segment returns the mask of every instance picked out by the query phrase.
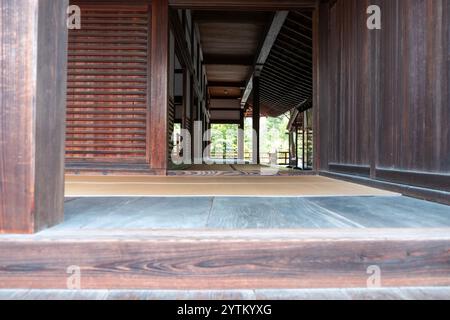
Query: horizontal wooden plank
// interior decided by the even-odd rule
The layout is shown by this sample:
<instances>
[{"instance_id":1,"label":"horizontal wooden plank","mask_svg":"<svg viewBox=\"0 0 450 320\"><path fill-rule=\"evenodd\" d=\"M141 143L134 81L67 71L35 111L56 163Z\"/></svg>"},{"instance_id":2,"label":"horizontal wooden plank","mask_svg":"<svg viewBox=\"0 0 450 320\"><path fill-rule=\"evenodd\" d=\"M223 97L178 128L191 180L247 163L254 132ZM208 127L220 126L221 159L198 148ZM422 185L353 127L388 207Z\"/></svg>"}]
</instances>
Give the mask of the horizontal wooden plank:
<instances>
[{"instance_id":1,"label":"horizontal wooden plank","mask_svg":"<svg viewBox=\"0 0 450 320\"><path fill-rule=\"evenodd\" d=\"M142 58L134 58L126 57L128 58L118 57L72 57L70 55L68 59L69 63L69 70L73 69L74 65L74 63L90 63L94 62L105 63L146 63L147 61L146 59Z\"/></svg>"},{"instance_id":2,"label":"horizontal wooden plank","mask_svg":"<svg viewBox=\"0 0 450 320\"><path fill-rule=\"evenodd\" d=\"M364 176L370 176L370 166L356 165L350 165L340 164L330 163L328 168L332 171L351 174L359 175Z\"/></svg>"},{"instance_id":3,"label":"horizontal wooden plank","mask_svg":"<svg viewBox=\"0 0 450 320\"><path fill-rule=\"evenodd\" d=\"M100 110L94 111L90 110L86 111L78 111L80 110L75 111L71 111L71 109L70 108L67 112L68 115L128 115L136 117L137 116L141 115L145 115L148 113L145 111L138 111L134 110L130 111L124 111L108 110L98 111Z\"/></svg>"},{"instance_id":4,"label":"horizontal wooden plank","mask_svg":"<svg viewBox=\"0 0 450 320\"><path fill-rule=\"evenodd\" d=\"M136 155L140 156L145 155L145 150L116 150L118 149L110 150L94 150L87 148L82 149L84 150L72 150L69 148L67 149L66 150L66 154L69 155L73 155L77 154L82 155L93 155L91 156L100 155L113 155L117 156L120 155Z\"/></svg>"},{"instance_id":5,"label":"horizontal wooden plank","mask_svg":"<svg viewBox=\"0 0 450 320\"><path fill-rule=\"evenodd\" d=\"M88 128L87 130L82 128L70 128L67 130L67 134L82 135L104 134L111 135L143 135L147 134L145 130L112 130L114 129L108 130L96 130L92 128Z\"/></svg>"},{"instance_id":6,"label":"horizontal wooden plank","mask_svg":"<svg viewBox=\"0 0 450 320\"><path fill-rule=\"evenodd\" d=\"M280 10L308 8L312 9L316 7L317 3L317 0L246 0L245 2L238 0L212 0L208 1L200 0L169 0L169 5L175 8L186 9L204 9L217 10L221 9L226 10Z\"/></svg>"},{"instance_id":7,"label":"horizontal wooden plank","mask_svg":"<svg viewBox=\"0 0 450 320\"><path fill-rule=\"evenodd\" d=\"M450 205L450 192L433 189L424 188L408 185L375 179L371 179L366 177L335 172L325 171L320 171L320 175L336 179L340 179L346 181L357 183L368 186L392 191L401 193L401 194L425 200L438 202L443 204Z\"/></svg>"},{"instance_id":8,"label":"horizontal wooden plank","mask_svg":"<svg viewBox=\"0 0 450 320\"><path fill-rule=\"evenodd\" d=\"M421 172L417 171L401 170L386 169L376 168L376 175L377 179L409 185L427 188L440 190L445 191L450 191L450 174L439 173Z\"/></svg>"},{"instance_id":9,"label":"horizontal wooden plank","mask_svg":"<svg viewBox=\"0 0 450 320\"><path fill-rule=\"evenodd\" d=\"M450 286L450 242L448 230L423 231L414 229L409 231L393 230L351 232L339 230L313 232L304 230L254 231L239 232L203 231L166 232L162 231L137 231L127 232L92 230L87 232L69 231L63 233L45 234L40 237L7 237L0 240L0 286L10 288L51 288L64 289L67 285L67 267L78 265L81 269L81 285L83 289L220 289L319 288L339 288L366 287L369 276L368 266L378 266L381 271L381 280L383 287L414 286Z\"/></svg>"},{"instance_id":10,"label":"horizontal wooden plank","mask_svg":"<svg viewBox=\"0 0 450 320\"><path fill-rule=\"evenodd\" d=\"M123 104L124 103L144 103L146 102L146 98L134 97L135 98L121 97L110 98L108 97L76 97L75 99L74 95L68 95L66 100L70 103L93 102L91 103L99 102L103 102L101 103L107 102L109 103L114 102Z\"/></svg>"},{"instance_id":11,"label":"horizontal wooden plank","mask_svg":"<svg viewBox=\"0 0 450 320\"><path fill-rule=\"evenodd\" d=\"M87 136L79 137L67 136L66 140L67 142L68 147L69 146L71 142L81 142L86 143L86 141L102 142L109 141L109 142L114 143L115 141L119 141L130 142L130 140L134 143L145 142L147 138L143 137L133 137L132 140L128 137L118 136L120 137L108 136Z\"/></svg>"},{"instance_id":12,"label":"horizontal wooden plank","mask_svg":"<svg viewBox=\"0 0 450 320\"><path fill-rule=\"evenodd\" d=\"M67 117L66 120L72 123L77 122L105 122L110 123L114 122L121 123L126 122L124 123L146 122L146 117L133 117L135 116L130 117L126 117L122 116L118 117L117 116L111 117L98 117L94 115L90 117L86 116L80 117Z\"/></svg>"}]
</instances>

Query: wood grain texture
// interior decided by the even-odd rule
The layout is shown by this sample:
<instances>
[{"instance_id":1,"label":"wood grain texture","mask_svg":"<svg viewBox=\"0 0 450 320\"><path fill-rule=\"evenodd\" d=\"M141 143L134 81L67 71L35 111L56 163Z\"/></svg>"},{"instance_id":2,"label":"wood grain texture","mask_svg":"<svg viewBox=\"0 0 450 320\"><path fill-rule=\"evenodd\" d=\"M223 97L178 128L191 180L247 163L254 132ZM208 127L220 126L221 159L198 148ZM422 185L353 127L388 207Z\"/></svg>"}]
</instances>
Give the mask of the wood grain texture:
<instances>
[{"instance_id":1,"label":"wood grain texture","mask_svg":"<svg viewBox=\"0 0 450 320\"><path fill-rule=\"evenodd\" d=\"M0 300L115 300L222 300L226 301L231 300L450 300L450 287L423 287L403 288L390 288L368 289L364 288L350 289L302 289L246 290L137 290L27 290L23 289L11 290L0 290Z\"/></svg>"},{"instance_id":2,"label":"wood grain texture","mask_svg":"<svg viewBox=\"0 0 450 320\"><path fill-rule=\"evenodd\" d=\"M218 9L227 10L282 10L286 9L315 8L317 1L315 0L249 0L245 1L237 0L214 0L205 2L204 0L169 0L170 5L175 8L194 9L204 9L220 10Z\"/></svg>"},{"instance_id":3,"label":"wood grain texture","mask_svg":"<svg viewBox=\"0 0 450 320\"><path fill-rule=\"evenodd\" d=\"M86 2L72 1L72 4L79 5L82 12L82 28L78 30L70 30L69 34L68 107L66 120L67 124L66 154L69 165L74 162L95 163L102 168L102 162L114 161L124 163L146 163L148 146L147 135L147 125L149 98L148 87L150 56L150 7L146 4L132 4L117 6L112 3Z\"/></svg>"},{"instance_id":4,"label":"wood grain texture","mask_svg":"<svg viewBox=\"0 0 450 320\"><path fill-rule=\"evenodd\" d=\"M2 28L0 32L1 54L1 84L0 131L1 154L0 161L0 232L30 233L58 223L63 219L64 179L64 117L65 113L67 34L65 15L68 1L35 0L29 1L1 2L1 10Z\"/></svg>"},{"instance_id":5,"label":"wood grain texture","mask_svg":"<svg viewBox=\"0 0 450 320\"><path fill-rule=\"evenodd\" d=\"M331 4L321 5L319 14L320 34L318 49L319 55L316 68L319 78L316 93L316 113L318 129L318 170L331 171L339 167L370 168L370 178L405 185L404 191L411 186L425 189L420 196L433 200L441 200L426 189L446 191L450 172L449 115L449 63L448 56L450 21L448 16L450 4L447 0L375 1L339 0ZM383 13L381 30L369 31L366 26L366 9L369 4L379 5ZM358 175L358 170L347 173Z\"/></svg>"},{"instance_id":6,"label":"wood grain texture","mask_svg":"<svg viewBox=\"0 0 450 320\"><path fill-rule=\"evenodd\" d=\"M170 237L165 240L154 238L155 232L137 238L134 233L102 240L97 237L102 233L97 231L90 233L95 236L89 240L84 234L82 242L68 234L27 238L11 237L0 242L0 281L2 288L61 289L66 288L68 266L77 265L81 267L82 276L81 283L83 289L176 289L180 290L209 289L331 288L358 288L366 286L367 268L372 265L378 265L382 271L382 283L384 287L413 286L449 286L450 242L447 231L434 230L431 238L427 238L426 233L415 229L406 236L397 232L395 236L378 231L372 239L367 230L348 241L344 232L335 233L334 239L318 233L312 238L302 237L297 230L287 240L286 231L266 234L265 240L256 233L247 236L234 234L234 238L229 238L224 234L215 232L219 239L196 232L178 239Z\"/></svg>"},{"instance_id":7,"label":"wood grain texture","mask_svg":"<svg viewBox=\"0 0 450 320\"><path fill-rule=\"evenodd\" d=\"M152 0L152 37L151 42L151 96L149 137L150 153L150 161L152 169L156 169L165 174L168 166L168 124L168 116L169 94L168 88L169 74L169 9L167 0Z\"/></svg>"}]
</instances>

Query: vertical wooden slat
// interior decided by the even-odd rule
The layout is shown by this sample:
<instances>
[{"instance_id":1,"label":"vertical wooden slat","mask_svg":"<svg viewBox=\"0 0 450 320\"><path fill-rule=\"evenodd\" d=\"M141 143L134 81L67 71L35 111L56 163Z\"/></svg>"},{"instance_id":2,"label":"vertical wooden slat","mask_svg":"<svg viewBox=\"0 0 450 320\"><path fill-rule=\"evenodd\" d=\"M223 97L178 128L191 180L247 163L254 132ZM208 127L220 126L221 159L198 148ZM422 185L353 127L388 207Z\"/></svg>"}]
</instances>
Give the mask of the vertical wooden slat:
<instances>
[{"instance_id":1,"label":"vertical wooden slat","mask_svg":"<svg viewBox=\"0 0 450 320\"><path fill-rule=\"evenodd\" d=\"M0 108L0 233L32 233L53 225L63 220L64 178L64 127L67 43L67 29L65 25L65 14L68 2L47 0L18 0L16 1L1 1L0 6L1 83L0 90L1 103Z\"/></svg>"}]
</instances>

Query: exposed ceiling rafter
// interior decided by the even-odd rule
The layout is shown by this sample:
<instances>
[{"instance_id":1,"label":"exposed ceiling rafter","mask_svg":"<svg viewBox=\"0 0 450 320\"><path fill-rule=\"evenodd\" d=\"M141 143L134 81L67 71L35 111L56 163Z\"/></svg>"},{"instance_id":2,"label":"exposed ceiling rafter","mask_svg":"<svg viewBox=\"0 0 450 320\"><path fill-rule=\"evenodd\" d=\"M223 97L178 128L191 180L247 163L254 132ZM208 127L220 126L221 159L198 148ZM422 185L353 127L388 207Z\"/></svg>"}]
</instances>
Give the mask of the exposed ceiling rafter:
<instances>
[{"instance_id":1,"label":"exposed ceiling rafter","mask_svg":"<svg viewBox=\"0 0 450 320\"><path fill-rule=\"evenodd\" d=\"M256 60L254 64L254 71L251 76L248 82L241 101L241 107L244 108L247 103L253 89L253 78L255 72L261 72L264 65L266 61L269 56L273 46L288 16L289 11L277 11L274 16L265 38L257 56Z\"/></svg>"}]
</instances>

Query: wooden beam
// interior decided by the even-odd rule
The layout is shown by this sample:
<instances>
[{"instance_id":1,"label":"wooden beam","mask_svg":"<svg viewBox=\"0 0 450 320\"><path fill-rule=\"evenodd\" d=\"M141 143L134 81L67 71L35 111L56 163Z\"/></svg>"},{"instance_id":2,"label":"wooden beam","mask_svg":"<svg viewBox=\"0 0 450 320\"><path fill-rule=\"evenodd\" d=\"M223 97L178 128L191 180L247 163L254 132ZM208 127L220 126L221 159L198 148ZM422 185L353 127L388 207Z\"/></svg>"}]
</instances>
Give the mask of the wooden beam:
<instances>
[{"instance_id":1,"label":"wooden beam","mask_svg":"<svg viewBox=\"0 0 450 320\"><path fill-rule=\"evenodd\" d=\"M65 18L68 1L36 0L0 1L0 18L2 25L0 32L1 71L0 107L0 233L34 233L63 221L64 182L64 145L67 67L67 30Z\"/></svg>"},{"instance_id":2,"label":"wooden beam","mask_svg":"<svg viewBox=\"0 0 450 320\"><path fill-rule=\"evenodd\" d=\"M167 169L168 163L167 155L168 153L167 135L168 127L168 97L169 93L168 89L169 69L169 8L167 0L152 0L152 23L151 74L151 102L149 115L150 119L150 127L148 130L151 154L150 157L151 168L158 171L163 175Z\"/></svg>"},{"instance_id":3,"label":"wooden beam","mask_svg":"<svg viewBox=\"0 0 450 320\"><path fill-rule=\"evenodd\" d=\"M257 66L263 66L269 56L271 50L286 20L289 13L288 11L279 11L275 13L274 17L263 42L260 49L254 64L256 69ZM242 106L246 105L253 89L253 73L248 82L241 102Z\"/></svg>"},{"instance_id":4,"label":"wooden beam","mask_svg":"<svg viewBox=\"0 0 450 320\"><path fill-rule=\"evenodd\" d=\"M436 189L431 189L399 183L400 182L392 182L385 180L378 179L373 179L353 174L349 174L327 171L319 171L320 175L341 180L364 185L375 188L383 189L403 194L403 195L440 203L447 205L450 205L450 192ZM377 175L381 173L378 171Z\"/></svg>"},{"instance_id":5,"label":"wooden beam","mask_svg":"<svg viewBox=\"0 0 450 320\"><path fill-rule=\"evenodd\" d=\"M107 231L103 230L63 230L59 233L28 237L9 236L0 240L0 286L7 288L46 289L67 289L68 271L69 266L80 266L82 289L198 289L317 288L359 288L367 286L369 266L377 265L381 271L382 287L435 286L449 286L450 282L448 263L450 252L449 229L356 229L347 230L274 230L184 231L150 231L146 230L127 232L116 230Z\"/></svg>"},{"instance_id":6,"label":"wooden beam","mask_svg":"<svg viewBox=\"0 0 450 320\"><path fill-rule=\"evenodd\" d=\"M248 11L244 12L228 11L195 11L193 14L193 22L201 24L207 23L211 23L244 24L267 24L267 17L259 12L252 12Z\"/></svg>"},{"instance_id":7,"label":"wooden beam","mask_svg":"<svg viewBox=\"0 0 450 320\"><path fill-rule=\"evenodd\" d=\"M218 55L205 55L204 58L204 64L207 65L234 65L249 66L253 65L254 61L254 57L252 56L240 56Z\"/></svg>"},{"instance_id":8,"label":"wooden beam","mask_svg":"<svg viewBox=\"0 0 450 320\"><path fill-rule=\"evenodd\" d=\"M203 0L170 0L169 2L172 7L179 9L211 10L281 10L310 9L314 9L317 4L317 0L248 0L244 1L240 0L211 0L207 1Z\"/></svg>"},{"instance_id":9,"label":"wooden beam","mask_svg":"<svg viewBox=\"0 0 450 320\"><path fill-rule=\"evenodd\" d=\"M298 109L295 109L291 115L287 128L287 129L289 132L293 130L294 126L296 125L296 121L300 112L299 111Z\"/></svg>"},{"instance_id":10,"label":"wooden beam","mask_svg":"<svg viewBox=\"0 0 450 320\"><path fill-rule=\"evenodd\" d=\"M244 88L246 87L246 83L244 82L214 82L214 81L208 83L208 87L212 87L229 88Z\"/></svg>"}]
</instances>

